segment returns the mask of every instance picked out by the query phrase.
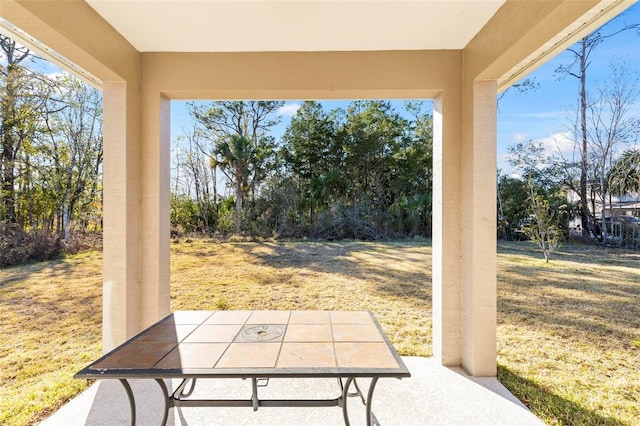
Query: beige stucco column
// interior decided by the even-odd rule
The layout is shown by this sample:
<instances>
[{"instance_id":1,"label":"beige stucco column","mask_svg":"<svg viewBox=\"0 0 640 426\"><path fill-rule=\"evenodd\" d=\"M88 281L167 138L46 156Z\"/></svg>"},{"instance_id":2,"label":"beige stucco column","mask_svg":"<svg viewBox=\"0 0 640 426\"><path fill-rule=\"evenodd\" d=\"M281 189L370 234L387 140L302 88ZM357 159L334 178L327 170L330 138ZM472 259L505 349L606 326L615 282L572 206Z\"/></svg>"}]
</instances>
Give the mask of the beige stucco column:
<instances>
[{"instance_id":1,"label":"beige stucco column","mask_svg":"<svg viewBox=\"0 0 640 426\"><path fill-rule=\"evenodd\" d=\"M137 87L128 86L126 82L111 82L105 81L103 85L104 115L103 125L104 139L104 172L103 177L104 199L103 265L103 351L106 352L125 341L140 329L140 257L140 187L139 102Z\"/></svg>"},{"instance_id":2,"label":"beige stucco column","mask_svg":"<svg viewBox=\"0 0 640 426\"><path fill-rule=\"evenodd\" d=\"M147 327L169 313L170 307L169 260L170 212L170 100L153 90L142 90L142 128L141 171L141 241L140 260L141 264L140 281L141 298L140 311L140 322L141 328Z\"/></svg>"},{"instance_id":3,"label":"beige stucco column","mask_svg":"<svg viewBox=\"0 0 640 426\"><path fill-rule=\"evenodd\" d=\"M169 312L169 201L170 101L158 93L142 91L123 82L105 82L103 87L104 107L104 273L103 296L103 352L109 351Z\"/></svg>"},{"instance_id":4,"label":"beige stucco column","mask_svg":"<svg viewBox=\"0 0 640 426\"><path fill-rule=\"evenodd\" d=\"M474 376L495 376L497 372L496 361L496 250L496 131L497 85L495 80L473 81L465 87L463 94L462 147L461 154L462 190L462 303L463 310L462 323L462 366Z\"/></svg>"},{"instance_id":5,"label":"beige stucco column","mask_svg":"<svg viewBox=\"0 0 640 426\"><path fill-rule=\"evenodd\" d=\"M433 288L432 298L433 310L433 347L434 357L444 366L460 366L462 362L461 345L461 329L462 307L461 303L462 273L460 265L462 237L461 206L460 136L461 108L460 102L461 96L459 88L444 91L434 99L433 124L433 242L432 276Z\"/></svg>"},{"instance_id":6,"label":"beige stucco column","mask_svg":"<svg viewBox=\"0 0 640 426\"><path fill-rule=\"evenodd\" d=\"M442 364L448 366L462 366L474 376L496 376L496 235L495 230L496 210L495 169L496 143L496 81L473 82L472 89L463 92L454 88L442 92L434 101L434 153L433 268L433 356Z\"/></svg>"}]
</instances>

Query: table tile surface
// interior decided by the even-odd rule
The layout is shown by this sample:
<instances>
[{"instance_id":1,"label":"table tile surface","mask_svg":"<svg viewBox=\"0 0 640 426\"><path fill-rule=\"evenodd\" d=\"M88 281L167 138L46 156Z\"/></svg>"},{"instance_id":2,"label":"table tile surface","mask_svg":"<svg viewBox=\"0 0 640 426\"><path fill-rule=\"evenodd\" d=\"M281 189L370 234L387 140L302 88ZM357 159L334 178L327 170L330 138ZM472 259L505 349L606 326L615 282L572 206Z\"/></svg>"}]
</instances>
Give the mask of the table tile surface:
<instances>
[{"instance_id":1,"label":"table tile surface","mask_svg":"<svg viewBox=\"0 0 640 426\"><path fill-rule=\"evenodd\" d=\"M162 369L204 369L213 368L216 363L228 347L228 343L187 343L185 342L178 345L159 362L155 366L155 368Z\"/></svg>"},{"instance_id":2,"label":"table tile surface","mask_svg":"<svg viewBox=\"0 0 640 426\"><path fill-rule=\"evenodd\" d=\"M242 327L242 324L219 324L211 325L204 323L206 324L201 325L191 333L183 340L186 342L224 342L231 343Z\"/></svg>"},{"instance_id":3,"label":"table tile surface","mask_svg":"<svg viewBox=\"0 0 640 426\"><path fill-rule=\"evenodd\" d=\"M351 368L358 368L364 366L371 368L398 368L398 364L388 349L385 343L369 343L335 342L334 344L338 367Z\"/></svg>"},{"instance_id":4,"label":"table tile surface","mask_svg":"<svg viewBox=\"0 0 640 426\"><path fill-rule=\"evenodd\" d=\"M247 324L287 324L289 321L290 311L254 311L247 321Z\"/></svg>"},{"instance_id":5,"label":"table tile surface","mask_svg":"<svg viewBox=\"0 0 640 426\"><path fill-rule=\"evenodd\" d=\"M277 368L332 368L336 367L336 362L333 345L332 343L288 343L284 342L277 363Z\"/></svg>"},{"instance_id":6,"label":"table tile surface","mask_svg":"<svg viewBox=\"0 0 640 426\"><path fill-rule=\"evenodd\" d=\"M175 322L175 324L194 324L199 325L214 313L216 311L175 311L169 319L169 320Z\"/></svg>"},{"instance_id":7,"label":"table tile surface","mask_svg":"<svg viewBox=\"0 0 640 426\"><path fill-rule=\"evenodd\" d=\"M330 311L316 311L311 310L309 311L292 311L290 317L289 324L331 324L331 320Z\"/></svg>"},{"instance_id":8,"label":"table tile surface","mask_svg":"<svg viewBox=\"0 0 640 426\"><path fill-rule=\"evenodd\" d=\"M224 374L224 370L243 369L285 369L292 371L299 369L400 369L394 349L386 340L375 320L368 311L272 311L177 311L143 332L130 341L86 369L99 371L137 369L184 371L206 370L214 374Z\"/></svg>"},{"instance_id":9,"label":"table tile surface","mask_svg":"<svg viewBox=\"0 0 640 426\"><path fill-rule=\"evenodd\" d=\"M234 343L230 344L225 353L215 365L215 369L234 368L274 368L280 351L281 343L261 342L263 343Z\"/></svg>"},{"instance_id":10,"label":"table tile surface","mask_svg":"<svg viewBox=\"0 0 640 426\"><path fill-rule=\"evenodd\" d=\"M334 341L351 342L385 342L377 327L372 324L333 324L332 327Z\"/></svg>"},{"instance_id":11,"label":"table tile surface","mask_svg":"<svg viewBox=\"0 0 640 426\"><path fill-rule=\"evenodd\" d=\"M332 324L374 324L373 320L369 313L365 311L330 311L330 315Z\"/></svg>"},{"instance_id":12,"label":"table tile surface","mask_svg":"<svg viewBox=\"0 0 640 426\"><path fill-rule=\"evenodd\" d=\"M174 343L139 343L133 342L108 356L102 361L94 365L94 369L113 368L131 369L138 368L151 368L176 346Z\"/></svg>"},{"instance_id":13,"label":"table tile surface","mask_svg":"<svg viewBox=\"0 0 640 426\"><path fill-rule=\"evenodd\" d=\"M306 325L296 324L288 324L284 340L286 342L333 342L332 328L331 325L327 324L314 325L310 324Z\"/></svg>"},{"instance_id":14,"label":"table tile surface","mask_svg":"<svg viewBox=\"0 0 640 426\"><path fill-rule=\"evenodd\" d=\"M211 316L206 320L204 324L238 324L242 325L245 324L250 315L254 312L252 311L217 311Z\"/></svg>"},{"instance_id":15,"label":"table tile surface","mask_svg":"<svg viewBox=\"0 0 640 426\"><path fill-rule=\"evenodd\" d=\"M168 323L162 323L157 326L150 329L140 334L135 340L135 342L140 343L163 342L180 342L192 333L199 327L197 324L189 325L183 325Z\"/></svg>"}]
</instances>

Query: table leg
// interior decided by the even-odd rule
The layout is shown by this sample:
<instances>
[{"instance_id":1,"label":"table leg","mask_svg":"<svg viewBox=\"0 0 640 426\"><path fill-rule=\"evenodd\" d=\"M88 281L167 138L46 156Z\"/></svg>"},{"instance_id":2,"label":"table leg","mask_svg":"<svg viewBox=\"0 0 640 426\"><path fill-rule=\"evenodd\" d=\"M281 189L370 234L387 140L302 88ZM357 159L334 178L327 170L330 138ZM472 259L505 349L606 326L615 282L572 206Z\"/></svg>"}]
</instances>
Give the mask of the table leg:
<instances>
[{"instance_id":1,"label":"table leg","mask_svg":"<svg viewBox=\"0 0 640 426\"><path fill-rule=\"evenodd\" d=\"M124 388L128 398L130 406L131 416L131 426L135 426L136 420L136 412L134 395L130 386L126 379L119 379L120 382Z\"/></svg>"},{"instance_id":2,"label":"table leg","mask_svg":"<svg viewBox=\"0 0 640 426\"><path fill-rule=\"evenodd\" d=\"M196 379L194 378L185 378L181 383L176 390L173 395L175 399L186 398L188 398L193 392L195 388L196 383ZM189 390L185 394L184 390L186 386L189 382L191 382L191 386Z\"/></svg>"},{"instance_id":3,"label":"table leg","mask_svg":"<svg viewBox=\"0 0 640 426\"><path fill-rule=\"evenodd\" d=\"M170 398L169 394L168 389L163 379L155 379L156 381L159 385L163 393L164 404L163 417L161 424L163 426L165 426L167 422L168 416Z\"/></svg>"},{"instance_id":4,"label":"table leg","mask_svg":"<svg viewBox=\"0 0 640 426\"><path fill-rule=\"evenodd\" d=\"M184 378L172 394L170 398L169 397L170 401L178 401L184 398L190 397L195 388L196 380L195 378ZM191 382L191 386L189 390L185 394L184 390L189 382Z\"/></svg>"},{"instance_id":5,"label":"table leg","mask_svg":"<svg viewBox=\"0 0 640 426\"><path fill-rule=\"evenodd\" d=\"M349 377L346 382L343 388L342 399L343 419L344 417L345 426L350 426L350 423L348 413L347 405L348 395L348 390L351 384L351 383L354 379L353 377Z\"/></svg>"},{"instance_id":6,"label":"table leg","mask_svg":"<svg viewBox=\"0 0 640 426\"><path fill-rule=\"evenodd\" d=\"M373 395L378 379L377 377L372 377L366 399L358 385L357 380L353 377L349 377L346 382L342 390L342 405L344 422L346 426L350 426L349 416L347 406L347 401L349 397L359 396L363 404L365 405L366 421L367 426L380 426L380 424L372 411L372 407ZM355 386L356 392L352 394L349 394L349 389L352 383Z\"/></svg>"},{"instance_id":7,"label":"table leg","mask_svg":"<svg viewBox=\"0 0 640 426\"><path fill-rule=\"evenodd\" d=\"M379 424L372 412L372 405L373 393L379 377L373 377L371 381L367 397L366 408L366 416L367 426L372 426L372 424L379 426Z\"/></svg>"},{"instance_id":8,"label":"table leg","mask_svg":"<svg viewBox=\"0 0 640 426\"><path fill-rule=\"evenodd\" d=\"M258 393L257 386L257 378L253 377L255 378L252 378L252 394L253 410L254 412L258 410L259 404L258 396L257 391Z\"/></svg>"}]
</instances>

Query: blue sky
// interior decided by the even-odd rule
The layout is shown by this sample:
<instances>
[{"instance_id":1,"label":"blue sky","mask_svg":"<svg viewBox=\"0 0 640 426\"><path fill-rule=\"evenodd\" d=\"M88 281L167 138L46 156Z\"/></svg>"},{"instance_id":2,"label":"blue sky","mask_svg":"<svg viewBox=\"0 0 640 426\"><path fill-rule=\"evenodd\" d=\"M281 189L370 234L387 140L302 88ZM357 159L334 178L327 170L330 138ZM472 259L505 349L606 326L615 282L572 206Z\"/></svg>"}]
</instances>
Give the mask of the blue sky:
<instances>
[{"instance_id":1,"label":"blue sky","mask_svg":"<svg viewBox=\"0 0 640 426\"><path fill-rule=\"evenodd\" d=\"M498 167L509 173L509 166L506 157L508 147L518 141L543 140L552 150L557 143L572 144L567 132L575 117L575 113L578 102L578 80L572 77L559 78L555 71L559 65L570 63L571 55L566 52L560 54L530 74L540 86L537 90L520 93L510 89L502 98L499 105L497 129L497 157ZM610 71L610 63L615 60L624 60L635 73L640 73L640 35L637 30L629 30L608 39L598 46L592 55L592 62L588 71L589 87L606 82ZM190 129L194 124L187 111L186 102L173 101L172 106L171 126L172 142L186 129ZM604 33L615 31L626 23L640 23L640 2L634 5L606 26ZM287 101L281 113L283 121L272 130L277 139L281 136L300 103L298 100ZM57 67L38 61L32 65L40 71L52 73L59 72ZM323 106L328 110L338 107L345 108L350 101L322 101ZM640 99L637 99L634 109L636 116L640 116ZM402 112L402 101L393 101L397 111Z\"/></svg>"},{"instance_id":2,"label":"blue sky","mask_svg":"<svg viewBox=\"0 0 640 426\"><path fill-rule=\"evenodd\" d=\"M537 90L519 94L512 90L508 91L500 102L498 114L498 167L508 170L506 155L507 147L518 141L529 140L542 140L550 147L555 147L554 139L560 143L572 143L567 138L570 127L575 120L578 103L578 79L568 76L561 80L555 72L558 66L571 63L571 53L563 52L530 74L540 86ZM588 86L595 89L596 85L605 85L610 72L610 63L621 60L626 61L637 79L640 72L640 35L637 30L630 30L609 38L597 47L591 57L592 62L587 71ZM640 23L640 3L636 3L622 15L610 22L603 30L603 35L621 28L624 24ZM633 109L636 115L640 117L640 99L637 99Z\"/></svg>"},{"instance_id":3,"label":"blue sky","mask_svg":"<svg viewBox=\"0 0 640 426\"><path fill-rule=\"evenodd\" d=\"M509 90L500 101L498 114L497 155L498 167L508 172L507 148L515 142L529 140L543 140L550 148L554 148L557 143L571 144L567 132L575 116L576 107L578 103L578 80L572 77L559 78L555 71L559 65L566 64L572 60L570 54L564 52L542 66L528 76L539 83L539 89L525 93ZM588 79L591 84L597 83L604 84L610 71L610 64L614 59L627 61L631 69L640 74L640 35L634 30L630 30L608 39L596 48L592 56L592 62L588 71ZM172 102L172 140L182 133L182 129L192 127L191 120L186 111L185 102ZM609 24L605 30L614 30L626 23L640 23L640 3L637 3ZM279 137L284 131L300 101L287 101L282 112L283 122L273 130L274 136ZM328 110L338 107L346 107L350 101L322 101L323 106ZM394 101L397 110L402 112L402 101ZM640 115L640 98L634 110Z\"/></svg>"}]
</instances>

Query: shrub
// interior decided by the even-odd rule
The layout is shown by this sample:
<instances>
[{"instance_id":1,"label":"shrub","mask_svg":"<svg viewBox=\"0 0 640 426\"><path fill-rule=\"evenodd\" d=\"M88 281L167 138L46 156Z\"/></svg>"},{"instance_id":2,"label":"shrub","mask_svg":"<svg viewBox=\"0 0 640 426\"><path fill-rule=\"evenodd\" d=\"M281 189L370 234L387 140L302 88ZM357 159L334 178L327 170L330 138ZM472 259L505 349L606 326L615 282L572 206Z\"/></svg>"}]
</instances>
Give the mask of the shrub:
<instances>
[{"instance_id":1,"label":"shrub","mask_svg":"<svg viewBox=\"0 0 640 426\"><path fill-rule=\"evenodd\" d=\"M61 249L64 254L74 254L90 250L102 250L102 232L82 232L76 231L71 233L69 238L61 241Z\"/></svg>"},{"instance_id":2,"label":"shrub","mask_svg":"<svg viewBox=\"0 0 640 426\"><path fill-rule=\"evenodd\" d=\"M46 230L38 229L27 231L22 230L19 225L0 221L0 267L4 267L22 264L32 261L42 261L54 258L63 253L68 254L73 254L83 251L102 248L102 234L97 232L75 232L66 240L59 238L56 234Z\"/></svg>"},{"instance_id":3,"label":"shrub","mask_svg":"<svg viewBox=\"0 0 640 426\"><path fill-rule=\"evenodd\" d=\"M62 247L61 240L49 232L42 230L33 230L25 235L24 241L28 254L27 260L42 261L50 259L59 255Z\"/></svg>"},{"instance_id":4,"label":"shrub","mask_svg":"<svg viewBox=\"0 0 640 426\"><path fill-rule=\"evenodd\" d=\"M27 246L23 242L24 234L18 225L0 221L0 267L8 266L23 263L28 259L28 253Z\"/></svg>"},{"instance_id":5,"label":"shrub","mask_svg":"<svg viewBox=\"0 0 640 426\"><path fill-rule=\"evenodd\" d=\"M357 208L355 209L351 206L339 204L334 204L328 209L319 214L311 227L310 234L313 238L317 238L331 240L353 239L360 240L376 240L383 237L380 231L376 230L370 219Z\"/></svg>"}]
</instances>

